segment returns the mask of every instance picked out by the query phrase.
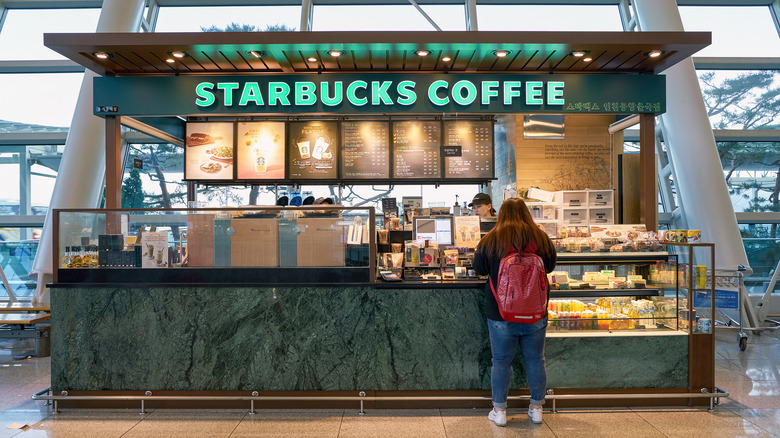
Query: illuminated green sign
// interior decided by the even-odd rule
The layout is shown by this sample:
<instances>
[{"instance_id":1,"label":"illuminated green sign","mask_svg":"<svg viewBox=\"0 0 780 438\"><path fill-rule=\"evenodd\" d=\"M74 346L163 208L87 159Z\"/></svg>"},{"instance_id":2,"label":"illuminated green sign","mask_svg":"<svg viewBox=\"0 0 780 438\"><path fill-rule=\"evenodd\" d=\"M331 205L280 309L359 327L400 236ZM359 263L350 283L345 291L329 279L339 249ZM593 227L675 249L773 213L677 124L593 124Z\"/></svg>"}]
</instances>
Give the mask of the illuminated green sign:
<instances>
[{"instance_id":1,"label":"illuminated green sign","mask_svg":"<svg viewBox=\"0 0 780 438\"><path fill-rule=\"evenodd\" d=\"M122 77L95 78L94 86L95 114L105 114L99 108L116 107L115 115L160 116L168 115L329 113L338 114L371 113L397 114L480 113L616 113L632 107L634 112L661 113L665 111L665 84L663 76L618 74L554 74L542 75L510 74L338 74L304 75Z\"/></svg>"}]
</instances>

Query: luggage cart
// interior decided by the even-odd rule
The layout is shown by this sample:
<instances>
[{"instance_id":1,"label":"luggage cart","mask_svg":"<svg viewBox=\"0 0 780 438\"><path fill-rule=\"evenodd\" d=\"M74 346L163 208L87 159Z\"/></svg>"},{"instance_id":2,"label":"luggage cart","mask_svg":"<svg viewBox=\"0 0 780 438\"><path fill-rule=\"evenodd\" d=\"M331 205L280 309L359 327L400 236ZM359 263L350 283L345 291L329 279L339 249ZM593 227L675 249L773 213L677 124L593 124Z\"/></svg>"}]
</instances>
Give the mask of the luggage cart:
<instances>
[{"instance_id":1,"label":"luggage cart","mask_svg":"<svg viewBox=\"0 0 780 438\"><path fill-rule=\"evenodd\" d=\"M747 332L753 332L757 335L766 330L775 330L780 329L780 322L766 318L765 311L761 320L752 307L748 293L744 285L744 272L746 268L740 264L736 272L720 275L715 275L715 300L716 304L715 311L723 320L712 318L715 326L738 329L737 339L740 350L745 351L747 347L748 336ZM769 302L780 271L780 264L779 262L763 298L759 303L759 316L762 309L768 309ZM727 314L724 309L737 310L738 321ZM761 326L765 322L770 322L773 326Z\"/></svg>"}]
</instances>

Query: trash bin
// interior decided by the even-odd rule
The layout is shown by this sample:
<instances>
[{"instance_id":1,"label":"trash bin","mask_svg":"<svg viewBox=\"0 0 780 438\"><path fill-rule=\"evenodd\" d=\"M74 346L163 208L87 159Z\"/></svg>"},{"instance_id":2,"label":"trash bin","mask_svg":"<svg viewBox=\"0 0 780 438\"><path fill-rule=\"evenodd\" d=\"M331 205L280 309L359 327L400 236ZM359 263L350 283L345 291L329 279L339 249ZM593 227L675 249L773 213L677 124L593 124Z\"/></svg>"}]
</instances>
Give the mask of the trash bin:
<instances>
[{"instance_id":1,"label":"trash bin","mask_svg":"<svg viewBox=\"0 0 780 438\"><path fill-rule=\"evenodd\" d=\"M35 357L46 357L50 356L50 324L36 324L35 351Z\"/></svg>"}]
</instances>

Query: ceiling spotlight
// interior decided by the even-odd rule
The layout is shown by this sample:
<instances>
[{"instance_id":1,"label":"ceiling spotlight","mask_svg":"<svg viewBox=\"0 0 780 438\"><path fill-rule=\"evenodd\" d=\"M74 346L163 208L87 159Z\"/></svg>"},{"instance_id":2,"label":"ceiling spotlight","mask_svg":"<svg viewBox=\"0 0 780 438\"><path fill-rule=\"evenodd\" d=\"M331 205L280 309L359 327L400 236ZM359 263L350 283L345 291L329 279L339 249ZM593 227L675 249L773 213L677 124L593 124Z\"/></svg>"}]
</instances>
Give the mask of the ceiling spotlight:
<instances>
[{"instance_id":1,"label":"ceiling spotlight","mask_svg":"<svg viewBox=\"0 0 780 438\"><path fill-rule=\"evenodd\" d=\"M419 56L424 57L429 55L430 53L430 51L426 50L417 50L415 53Z\"/></svg>"},{"instance_id":2,"label":"ceiling spotlight","mask_svg":"<svg viewBox=\"0 0 780 438\"><path fill-rule=\"evenodd\" d=\"M167 58L165 61L168 63L172 63L176 62L176 60L172 58Z\"/></svg>"},{"instance_id":3,"label":"ceiling spotlight","mask_svg":"<svg viewBox=\"0 0 780 438\"><path fill-rule=\"evenodd\" d=\"M104 52L94 52L93 55L98 58L101 59L107 59L112 57L112 55L108 53Z\"/></svg>"},{"instance_id":4,"label":"ceiling spotlight","mask_svg":"<svg viewBox=\"0 0 780 438\"><path fill-rule=\"evenodd\" d=\"M498 50L493 52L497 57L506 57L510 52L507 50Z\"/></svg>"},{"instance_id":5,"label":"ceiling spotlight","mask_svg":"<svg viewBox=\"0 0 780 438\"><path fill-rule=\"evenodd\" d=\"M263 57L267 55L268 54L264 51L252 50L253 51L249 51L248 54L258 59Z\"/></svg>"},{"instance_id":6,"label":"ceiling spotlight","mask_svg":"<svg viewBox=\"0 0 780 438\"><path fill-rule=\"evenodd\" d=\"M331 50L327 52L329 55L333 57L337 57L341 56L343 52L339 50Z\"/></svg>"},{"instance_id":7,"label":"ceiling spotlight","mask_svg":"<svg viewBox=\"0 0 780 438\"><path fill-rule=\"evenodd\" d=\"M584 62L591 62L592 60L592 58L590 57L586 57L581 60Z\"/></svg>"},{"instance_id":8,"label":"ceiling spotlight","mask_svg":"<svg viewBox=\"0 0 780 438\"><path fill-rule=\"evenodd\" d=\"M306 59L310 62L317 62L318 59L317 58L312 56L313 57L309 57Z\"/></svg>"},{"instance_id":9,"label":"ceiling spotlight","mask_svg":"<svg viewBox=\"0 0 780 438\"><path fill-rule=\"evenodd\" d=\"M188 56L189 56L186 52L180 51L171 51L173 52L169 52L168 54L176 58L184 58Z\"/></svg>"},{"instance_id":10,"label":"ceiling spotlight","mask_svg":"<svg viewBox=\"0 0 780 438\"><path fill-rule=\"evenodd\" d=\"M661 56L664 52L660 50L653 50L647 53L648 58L649 57L653 58Z\"/></svg>"},{"instance_id":11,"label":"ceiling spotlight","mask_svg":"<svg viewBox=\"0 0 780 438\"><path fill-rule=\"evenodd\" d=\"M572 51L571 54L572 56L577 57L583 57L589 53L588 51Z\"/></svg>"},{"instance_id":12,"label":"ceiling spotlight","mask_svg":"<svg viewBox=\"0 0 780 438\"><path fill-rule=\"evenodd\" d=\"M452 58L448 56L445 56L440 59L444 62L449 62L453 59Z\"/></svg>"}]
</instances>

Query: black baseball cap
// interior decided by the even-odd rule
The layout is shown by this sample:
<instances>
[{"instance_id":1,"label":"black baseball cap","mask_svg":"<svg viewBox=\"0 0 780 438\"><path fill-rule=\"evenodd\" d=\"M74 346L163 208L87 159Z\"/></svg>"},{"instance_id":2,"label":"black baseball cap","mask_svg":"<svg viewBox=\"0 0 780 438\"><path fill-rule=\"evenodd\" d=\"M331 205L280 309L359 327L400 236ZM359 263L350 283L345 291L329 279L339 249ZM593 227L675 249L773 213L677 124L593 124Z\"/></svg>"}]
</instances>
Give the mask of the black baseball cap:
<instances>
[{"instance_id":1,"label":"black baseball cap","mask_svg":"<svg viewBox=\"0 0 780 438\"><path fill-rule=\"evenodd\" d=\"M477 205L492 204L492 200L490 196L488 194L482 193L477 193L472 200L468 205L468 207L472 207L473 205Z\"/></svg>"}]
</instances>

